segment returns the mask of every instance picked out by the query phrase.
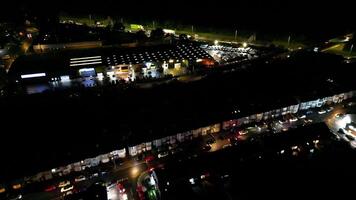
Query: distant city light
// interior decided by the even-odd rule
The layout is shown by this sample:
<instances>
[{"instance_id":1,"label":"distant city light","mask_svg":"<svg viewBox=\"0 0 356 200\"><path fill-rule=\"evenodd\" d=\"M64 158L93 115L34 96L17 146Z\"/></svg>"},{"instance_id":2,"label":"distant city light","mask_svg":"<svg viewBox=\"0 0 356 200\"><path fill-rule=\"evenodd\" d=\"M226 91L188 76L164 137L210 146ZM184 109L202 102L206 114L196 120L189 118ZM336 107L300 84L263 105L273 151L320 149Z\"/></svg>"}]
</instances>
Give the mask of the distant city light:
<instances>
[{"instance_id":1,"label":"distant city light","mask_svg":"<svg viewBox=\"0 0 356 200\"><path fill-rule=\"evenodd\" d=\"M66 82L66 81L70 81L70 77L68 76L62 76L60 77L61 81Z\"/></svg>"},{"instance_id":2,"label":"distant city light","mask_svg":"<svg viewBox=\"0 0 356 200\"><path fill-rule=\"evenodd\" d=\"M92 62L80 63L70 64L70 66L76 66L91 65L98 64L102 64L102 62L100 61L96 62Z\"/></svg>"},{"instance_id":3,"label":"distant city light","mask_svg":"<svg viewBox=\"0 0 356 200\"><path fill-rule=\"evenodd\" d=\"M82 68L84 69L79 69L80 74L82 72L88 72L95 71L95 69L93 68Z\"/></svg>"},{"instance_id":4,"label":"distant city light","mask_svg":"<svg viewBox=\"0 0 356 200\"><path fill-rule=\"evenodd\" d=\"M36 73L32 74L29 74L21 75L22 80L23 79L32 78L41 77L45 77L46 75L46 73Z\"/></svg>"},{"instance_id":5,"label":"distant city light","mask_svg":"<svg viewBox=\"0 0 356 200\"><path fill-rule=\"evenodd\" d=\"M73 58L70 59L71 61L82 60L92 59L101 58L101 56L90 56L92 57L87 57Z\"/></svg>"}]
</instances>

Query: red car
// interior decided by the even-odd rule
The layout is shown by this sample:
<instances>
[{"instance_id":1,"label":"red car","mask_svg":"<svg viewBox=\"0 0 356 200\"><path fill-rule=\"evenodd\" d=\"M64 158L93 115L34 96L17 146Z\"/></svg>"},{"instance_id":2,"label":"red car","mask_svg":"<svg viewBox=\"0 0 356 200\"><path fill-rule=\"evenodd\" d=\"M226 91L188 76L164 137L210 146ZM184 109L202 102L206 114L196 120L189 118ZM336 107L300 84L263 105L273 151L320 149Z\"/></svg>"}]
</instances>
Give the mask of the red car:
<instances>
[{"instance_id":1,"label":"red car","mask_svg":"<svg viewBox=\"0 0 356 200\"><path fill-rule=\"evenodd\" d=\"M52 185L51 185L45 188L46 193L47 192L50 192L55 190L56 188L56 186Z\"/></svg>"},{"instance_id":2,"label":"red car","mask_svg":"<svg viewBox=\"0 0 356 200\"><path fill-rule=\"evenodd\" d=\"M150 156L145 157L145 162L147 162L147 163L152 161L156 158L152 155L148 155Z\"/></svg>"}]
</instances>

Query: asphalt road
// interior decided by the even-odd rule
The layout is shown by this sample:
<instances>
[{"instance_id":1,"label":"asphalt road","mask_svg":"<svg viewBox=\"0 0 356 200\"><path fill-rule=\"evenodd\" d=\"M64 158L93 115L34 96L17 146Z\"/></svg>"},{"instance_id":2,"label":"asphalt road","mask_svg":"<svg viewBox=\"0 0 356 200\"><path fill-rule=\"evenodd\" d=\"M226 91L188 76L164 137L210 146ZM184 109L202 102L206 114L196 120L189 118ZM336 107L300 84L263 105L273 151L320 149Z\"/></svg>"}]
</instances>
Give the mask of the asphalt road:
<instances>
[{"instance_id":1,"label":"asphalt road","mask_svg":"<svg viewBox=\"0 0 356 200\"><path fill-rule=\"evenodd\" d=\"M269 121L264 124L257 126L252 125L246 128L244 128L245 134L241 135L238 134L229 130L217 133L205 135L203 138L203 142L199 143L200 147L195 148L188 151L182 150L189 153L188 157L193 156L197 156L197 154L203 153L203 148L206 144L207 140L212 137L214 138L215 142L211 144L211 148L208 152L215 152L231 146L231 140L236 139L238 144L238 140L245 140L267 132L272 132L276 133L285 132L291 129L307 125L310 123L315 123L326 122L332 132L336 130L332 121L337 113L345 113L356 108L350 107L345 108L341 105L335 106L333 110L320 114L315 109L312 113L306 114L306 118L300 119L300 118L295 121L284 122L282 123L277 119ZM113 183L119 180L129 180L130 184L130 188L127 188L129 199L135 199L136 191L135 187L137 178L141 172L147 171L150 167L159 168L164 167L166 158L157 159L153 162L148 164L143 161L128 160L115 168L112 168L107 174L83 181L78 183L74 183L75 188L78 190L82 190L88 187L92 184L98 181L103 181L107 183ZM34 199L41 200L61 199L62 195L58 188L51 192L41 192L23 195L23 199L26 200ZM175 155L168 155L172 160ZM120 199L117 195L116 199Z\"/></svg>"}]
</instances>

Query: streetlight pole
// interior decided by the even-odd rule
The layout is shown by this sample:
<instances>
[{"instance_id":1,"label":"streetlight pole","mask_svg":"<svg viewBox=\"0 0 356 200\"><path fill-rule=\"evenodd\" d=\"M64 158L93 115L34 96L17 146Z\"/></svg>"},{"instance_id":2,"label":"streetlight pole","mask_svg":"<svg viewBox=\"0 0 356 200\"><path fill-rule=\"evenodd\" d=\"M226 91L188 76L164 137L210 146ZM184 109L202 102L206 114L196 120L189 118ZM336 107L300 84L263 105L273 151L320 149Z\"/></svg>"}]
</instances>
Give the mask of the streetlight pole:
<instances>
[{"instance_id":1,"label":"streetlight pole","mask_svg":"<svg viewBox=\"0 0 356 200\"><path fill-rule=\"evenodd\" d=\"M235 37L234 38L236 43L237 39L237 30L235 30Z\"/></svg>"},{"instance_id":2,"label":"streetlight pole","mask_svg":"<svg viewBox=\"0 0 356 200\"><path fill-rule=\"evenodd\" d=\"M353 50L354 44L352 44L350 48L350 52L349 52L351 56Z\"/></svg>"},{"instance_id":3,"label":"streetlight pole","mask_svg":"<svg viewBox=\"0 0 356 200\"><path fill-rule=\"evenodd\" d=\"M291 36L289 34L288 39L288 48L290 45Z\"/></svg>"},{"instance_id":4,"label":"streetlight pole","mask_svg":"<svg viewBox=\"0 0 356 200\"><path fill-rule=\"evenodd\" d=\"M89 26L91 26L91 23L92 19L91 14L89 14Z\"/></svg>"},{"instance_id":5,"label":"streetlight pole","mask_svg":"<svg viewBox=\"0 0 356 200\"><path fill-rule=\"evenodd\" d=\"M114 169L116 169L116 164L115 157L113 157L112 161L113 159Z\"/></svg>"}]
</instances>

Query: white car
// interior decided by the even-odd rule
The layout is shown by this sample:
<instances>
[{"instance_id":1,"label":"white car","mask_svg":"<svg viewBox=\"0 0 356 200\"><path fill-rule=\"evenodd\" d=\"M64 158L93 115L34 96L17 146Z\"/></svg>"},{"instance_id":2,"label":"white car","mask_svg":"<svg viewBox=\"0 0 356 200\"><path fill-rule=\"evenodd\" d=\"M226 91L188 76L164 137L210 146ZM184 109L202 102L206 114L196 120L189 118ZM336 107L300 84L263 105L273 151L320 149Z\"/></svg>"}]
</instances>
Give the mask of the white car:
<instances>
[{"instance_id":1,"label":"white car","mask_svg":"<svg viewBox=\"0 0 356 200\"><path fill-rule=\"evenodd\" d=\"M282 120L283 119L279 120L278 121L279 124L284 124L289 122L290 121L286 119Z\"/></svg>"},{"instance_id":2,"label":"white car","mask_svg":"<svg viewBox=\"0 0 356 200\"><path fill-rule=\"evenodd\" d=\"M225 145L224 144L222 148L224 148L222 149L233 146L230 144L226 144Z\"/></svg>"},{"instance_id":3,"label":"white car","mask_svg":"<svg viewBox=\"0 0 356 200\"><path fill-rule=\"evenodd\" d=\"M299 121L298 120L298 118L294 117L288 120L291 122Z\"/></svg>"},{"instance_id":4,"label":"white car","mask_svg":"<svg viewBox=\"0 0 356 200\"><path fill-rule=\"evenodd\" d=\"M74 189L74 186L72 185L68 185L66 186L61 188L61 192L64 193L65 193Z\"/></svg>"},{"instance_id":5,"label":"white car","mask_svg":"<svg viewBox=\"0 0 356 200\"><path fill-rule=\"evenodd\" d=\"M244 135L248 133L248 131L246 130L241 130L237 133L239 133L239 135Z\"/></svg>"},{"instance_id":6,"label":"white car","mask_svg":"<svg viewBox=\"0 0 356 200\"><path fill-rule=\"evenodd\" d=\"M327 112L325 110L322 110L318 111L318 114L325 114Z\"/></svg>"},{"instance_id":7,"label":"white car","mask_svg":"<svg viewBox=\"0 0 356 200\"><path fill-rule=\"evenodd\" d=\"M158 158L162 158L168 156L168 152L162 152L158 154Z\"/></svg>"},{"instance_id":8,"label":"white car","mask_svg":"<svg viewBox=\"0 0 356 200\"><path fill-rule=\"evenodd\" d=\"M299 119L305 119L306 117L306 115L303 115L299 116Z\"/></svg>"},{"instance_id":9,"label":"white car","mask_svg":"<svg viewBox=\"0 0 356 200\"><path fill-rule=\"evenodd\" d=\"M86 177L82 175L77 177L76 177L74 181L76 182L80 182L86 180Z\"/></svg>"},{"instance_id":10,"label":"white car","mask_svg":"<svg viewBox=\"0 0 356 200\"><path fill-rule=\"evenodd\" d=\"M66 187L64 186L70 185L70 181L63 181L59 183L58 187L62 188L60 187Z\"/></svg>"}]
</instances>

